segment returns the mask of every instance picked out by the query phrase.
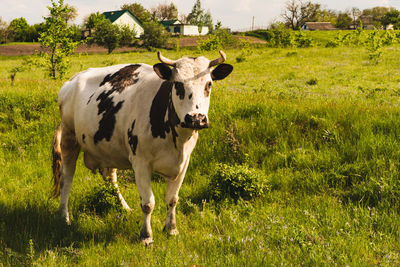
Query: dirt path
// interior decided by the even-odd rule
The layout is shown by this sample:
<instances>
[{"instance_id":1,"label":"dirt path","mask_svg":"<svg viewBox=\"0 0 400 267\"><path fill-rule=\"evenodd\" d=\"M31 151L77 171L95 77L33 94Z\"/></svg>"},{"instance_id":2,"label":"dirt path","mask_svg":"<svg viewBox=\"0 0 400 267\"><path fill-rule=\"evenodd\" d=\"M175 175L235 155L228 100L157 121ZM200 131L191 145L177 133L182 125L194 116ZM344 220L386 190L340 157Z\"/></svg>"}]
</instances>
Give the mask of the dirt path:
<instances>
[{"instance_id":1,"label":"dirt path","mask_svg":"<svg viewBox=\"0 0 400 267\"><path fill-rule=\"evenodd\" d=\"M10 56L31 55L35 53L35 51L42 51L42 50L39 44L17 44L13 45L0 45L0 56ZM89 45L80 45L75 51L75 53L107 53L107 49L96 45L87 46ZM207 39L207 37L185 37L179 39L179 47L190 47L197 46L197 42L201 39ZM236 38L248 40L252 43L257 44L264 44L265 41L252 37L235 36ZM121 52L136 51L140 48L133 47L124 47L114 50L115 53ZM172 43L177 41L172 40Z\"/></svg>"}]
</instances>

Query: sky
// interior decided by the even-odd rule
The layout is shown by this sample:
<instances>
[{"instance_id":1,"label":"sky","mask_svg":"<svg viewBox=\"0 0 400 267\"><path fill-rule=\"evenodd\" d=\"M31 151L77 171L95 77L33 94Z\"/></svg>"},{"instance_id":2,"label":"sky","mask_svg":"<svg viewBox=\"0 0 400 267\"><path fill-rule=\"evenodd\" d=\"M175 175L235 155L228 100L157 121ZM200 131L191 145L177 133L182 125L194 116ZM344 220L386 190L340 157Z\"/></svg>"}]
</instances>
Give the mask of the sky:
<instances>
[{"instance_id":1,"label":"sky","mask_svg":"<svg viewBox=\"0 0 400 267\"><path fill-rule=\"evenodd\" d=\"M254 17L254 25L258 27L268 26L272 22L281 19L280 15L284 7L286 0L201 0L202 6L205 10L209 10L213 18L214 22L220 21L224 27L228 27L234 30L243 30L251 28L253 17ZM194 4L195 0L97 0L64 0L64 3L68 4L77 8L78 16L74 23L78 24L82 24L83 18L91 13L99 11L100 12L118 10L122 4L136 2L141 4L146 8L154 7L161 3L174 3L177 7L180 14L189 14ZM43 17L49 13L47 7L51 4L50 0L0 0L0 17L4 20L8 22L15 18L23 17L31 24L39 23L43 21ZM310 2L320 3L323 8L338 10L343 11L352 7L356 7L363 9L378 6L394 7L400 10L400 0L315 0Z\"/></svg>"}]
</instances>

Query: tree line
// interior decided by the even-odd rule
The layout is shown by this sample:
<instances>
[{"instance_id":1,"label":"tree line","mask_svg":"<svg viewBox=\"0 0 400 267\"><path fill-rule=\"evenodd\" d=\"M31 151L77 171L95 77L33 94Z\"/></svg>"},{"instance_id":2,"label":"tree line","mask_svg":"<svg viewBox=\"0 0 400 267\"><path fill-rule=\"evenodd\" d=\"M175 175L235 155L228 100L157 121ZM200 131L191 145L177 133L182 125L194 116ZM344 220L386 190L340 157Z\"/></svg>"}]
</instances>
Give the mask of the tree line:
<instances>
[{"instance_id":1,"label":"tree line","mask_svg":"<svg viewBox=\"0 0 400 267\"><path fill-rule=\"evenodd\" d=\"M154 7L147 9L137 2L123 4L120 8L122 10L128 10L138 18L143 23L144 33L141 37L144 47L161 47L167 43L168 35L163 26L159 25L161 21L178 19L185 23L196 25L200 27L207 26L212 33L214 27L212 17L210 11L206 11L202 6L200 0L196 0L193 6L192 11L188 14L180 14L177 7L172 3L161 3ZM68 11L62 17L71 32L70 38L76 42L85 40L89 43L95 43L106 47L109 52L113 51L116 47L134 45L138 43L135 30L125 26L121 27L114 25L101 14L97 12L91 14L86 17L81 25L70 23L77 17L78 12L75 7L64 4ZM9 24L0 18L0 43L17 42L39 42L40 34L46 30L46 25L45 21L30 26L24 17L13 19Z\"/></svg>"},{"instance_id":2,"label":"tree line","mask_svg":"<svg viewBox=\"0 0 400 267\"><path fill-rule=\"evenodd\" d=\"M392 7L381 7L379 6L362 10L356 7L353 7L344 11L338 11L324 8L318 3L314 3L310 1L294 0L290 0L285 3L285 5L281 15L284 24L289 28L295 30L299 30L304 26L306 22L331 22L337 29L355 29L359 25L368 23L378 29L392 24L395 29L400 29L400 11Z\"/></svg>"}]
</instances>

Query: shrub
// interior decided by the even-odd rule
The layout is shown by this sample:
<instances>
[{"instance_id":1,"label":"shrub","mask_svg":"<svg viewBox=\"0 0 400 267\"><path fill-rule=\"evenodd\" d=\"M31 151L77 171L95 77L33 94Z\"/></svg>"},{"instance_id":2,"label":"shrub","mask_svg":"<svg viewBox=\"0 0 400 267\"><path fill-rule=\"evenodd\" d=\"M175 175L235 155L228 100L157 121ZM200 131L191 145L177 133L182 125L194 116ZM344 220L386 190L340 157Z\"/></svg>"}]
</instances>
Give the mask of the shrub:
<instances>
[{"instance_id":1,"label":"shrub","mask_svg":"<svg viewBox=\"0 0 400 267\"><path fill-rule=\"evenodd\" d=\"M254 30L256 31L246 32L245 35L248 36L252 36L257 38L262 39L268 42L275 37L272 31L268 30Z\"/></svg>"},{"instance_id":2,"label":"shrub","mask_svg":"<svg viewBox=\"0 0 400 267\"><path fill-rule=\"evenodd\" d=\"M163 26L155 22L151 21L152 22L144 23L143 25L144 31L141 37L139 37L143 40L143 44L146 48L150 49L153 47L162 48L160 47L165 47L168 41L169 35L168 33Z\"/></svg>"},{"instance_id":3,"label":"shrub","mask_svg":"<svg viewBox=\"0 0 400 267\"><path fill-rule=\"evenodd\" d=\"M293 37L291 30L287 29L284 24L279 24L272 30L273 36L269 44L269 46L274 47L289 47L293 46L294 42Z\"/></svg>"},{"instance_id":4,"label":"shrub","mask_svg":"<svg viewBox=\"0 0 400 267\"><path fill-rule=\"evenodd\" d=\"M252 55L254 51L251 45L250 41L246 40L241 40L240 46L241 48L241 52L239 56L235 58L238 63L245 61L246 60L248 56Z\"/></svg>"},{"instance_id":5,"label":"shrub","mask_svg":"<svg viewBox=\"0 0 400 267\"><path fill-rule=\"evenodd\" d=\"M219 37L218 35L214 34L212 35L210 35L208 39L204 40L202 40L200 39L198 43L198 48L202 51L209 51L218 50L222 48L222 42Z\"/></svg>"},{"instance_id":6,"label":"shrub","mask_svg":"<svg viewBox=\"0 0 400 267\"><path fill-rule=\"evenodd\" d=\"M212 193L212 197L217 200L230 199L236 201L240 199L246 200L250 200L260 196L267 190L265 175L262 171L250 168L245 165L235 165L217 164L216 172L213 176L210 185L210 190Z\"/></svg>"},{"instance_id":7,"label":"shrub","mask_svg":"<svg viewBox=\"0 0 400 267\"><path fill-rule=\"evenodd\" d=\"M93 35L93 41L97 44L105 47L108 49L108 53L111 53L114 49L118 47L120 39L120 33L119 28L117 25L113 25L109 20L102 20L98 25Z\"/></svg>"},{"instance_id":8,"label":"shrub","mask_svg":"<svg viewBox=\"0 0 400 267\"><path fill-rule=\"evenodd\" d=\"M238 47L238 40L231 34L226 30L222 29L218 29L215 34L211 34L208 39L204 40L200 40L198 43L198 48L202 51L209 51L218 50L222 48Z\"/></svg>"},{"instance_id":9,"label":"shrub","mask_svg":"<svg viewBox=\"0 0 400 267\"><path fill-rule=\"evenodd\" d=\"M318 80L315 78L311 78L310 80L306 81L306 84L312 86L317 84Z\"/></svg>"},{"instance_id":10,"label":"shrub","mask_svg":"<svg viewBox=\"0 0 400 267\"><path fill-rule=\"evenodd\" d=\"M132 29L125 25L120 28L120 43L119 41L120 46L131 46L134 41L136 35L136 31Z\"/></svg>"},{"instance_id":11,"label":"shrub","mask_svg":"<svg viewBox=\"0 0 400 267\"><path fill-rule=\"evenodd\" d=\"M80 205L79 210L85 211L94 212L98 214L104 214L111 210L120 210L122 207L120 202L117 196L117 192L115 188L112 184L108 183L104 183L95 187L92 191L92 193L86 197Z\"/></svg>"},{"instance_id":12,"label":"shrub","mask_svg":"<svg viewBox=\"0 0 400 267\"><path fill-rule=\"evenodd\" d=\"M295 36L294 41L297 47L304 48L312 47L314 45L313 43L313 39L305 34L304 32L300 31Z\"/></svg>"}]
</instances>

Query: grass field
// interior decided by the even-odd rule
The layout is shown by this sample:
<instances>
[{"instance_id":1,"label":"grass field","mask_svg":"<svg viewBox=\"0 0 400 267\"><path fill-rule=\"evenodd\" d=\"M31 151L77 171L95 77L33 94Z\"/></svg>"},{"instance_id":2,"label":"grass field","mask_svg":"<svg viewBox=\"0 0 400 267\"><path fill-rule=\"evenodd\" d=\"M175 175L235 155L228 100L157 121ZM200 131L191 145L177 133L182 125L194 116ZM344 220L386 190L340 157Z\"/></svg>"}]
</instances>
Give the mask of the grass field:
<instances>
[{"instance_id":1,"label":"grass field","mask_svg":"<svg viewBox=\"0 0 400 267\"><path fill-rule=\"evenodd\" d=\"M79 160L70 199L71 226L67 226L57 217L58 199L51 199L51 139L59 122L57 93L63 82L49 80L42 71L36 70L17 74L14 87L10 85L8 70L23 62L21 57L2 57L0 74L0 266L21 265L57 266L64 265L103 266L268 266L284 265L331 266L369 266L374 265L395 266L400 264L400 46L391 46L384 48L379 64L370 64L364 48L318 48L296 49L258 48L243 63L234 62L241 50L227 50L228 62L234 65L234 72L225 80L214 85L209 113L211 128L200 132L200 139L193 153L186 178L180 192L180 201L177 208L177 222L180 235L169 239L162 231L166 210L164 181L156 177L152 184L156 199L156 206L152 218L155 245L150 249L140 245L141 210L132 172L119 172L121 191L133 210L130 214L114 209L101 214L81 208L103 182L100 176L91 174ZM211 183L218 163L243 165L263 172L264 194L249 201L213 200ZM122 63L157 63L156 53L147 52L104 55L74 56L68 78L83 69ZM163 51L168 58L177 58L184 55L196 55L196 51ZM216 58L218 52L207 52L207 58Z\"/></svg>"}]
</instances>

